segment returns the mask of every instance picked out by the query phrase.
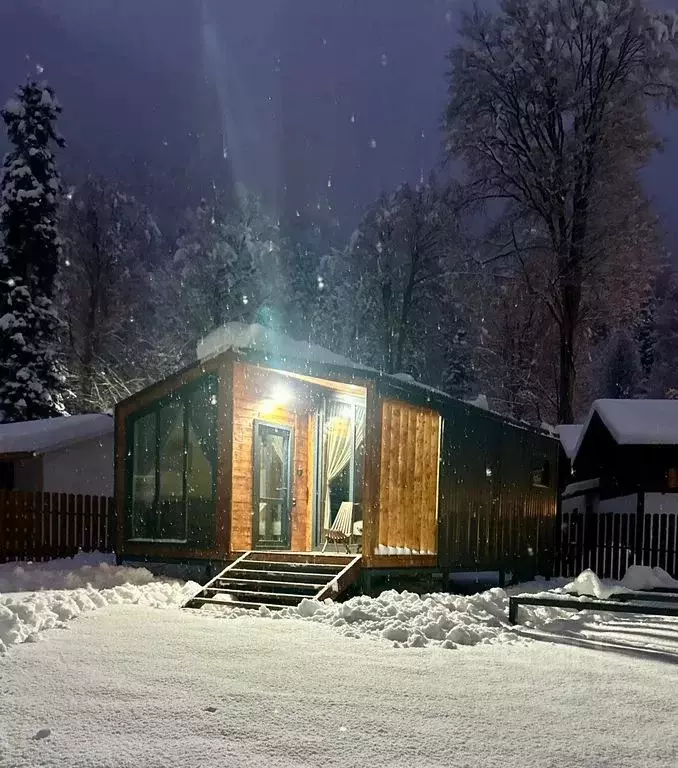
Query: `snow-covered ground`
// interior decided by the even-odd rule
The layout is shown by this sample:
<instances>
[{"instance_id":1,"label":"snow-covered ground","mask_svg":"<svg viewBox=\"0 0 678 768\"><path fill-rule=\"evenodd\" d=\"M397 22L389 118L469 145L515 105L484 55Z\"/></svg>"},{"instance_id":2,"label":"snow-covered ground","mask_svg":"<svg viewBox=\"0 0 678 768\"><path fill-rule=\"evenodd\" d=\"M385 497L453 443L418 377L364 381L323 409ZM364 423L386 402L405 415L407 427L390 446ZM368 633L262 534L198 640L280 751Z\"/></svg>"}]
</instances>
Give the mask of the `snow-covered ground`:
<instances>
[{"instance_id":1,"label":"snow-covered ground","mask_svg":"<svg viewBox=\"0 0 678 768\"><path fill-rule=\"evenodd\" d=\"M577 766L675 766L678 762L678 730L674 725L678 670L678 620L663 617L565 612L554 609L525 609L520 627L510 627L506 620L507 594L499 589L468 597L438 594L425 597L389 592L376 599L358 598L339 605L308 602L280 614L262 615L224 610L181 611L177 607L198 585L155 579L147 572L132 574L91 561L46 564L8 575L9 566L0 566L0 580L16 593L0 594L0 634L6 651L0 659L0 767L103 766L332 766ZM74 585L28 593L29 586ZM82 586L86 567L97 586ZM526 587L537 592L553 584L541 582ZM596 586L590 575L579 586Z\"/></svg>"}]
</instances>

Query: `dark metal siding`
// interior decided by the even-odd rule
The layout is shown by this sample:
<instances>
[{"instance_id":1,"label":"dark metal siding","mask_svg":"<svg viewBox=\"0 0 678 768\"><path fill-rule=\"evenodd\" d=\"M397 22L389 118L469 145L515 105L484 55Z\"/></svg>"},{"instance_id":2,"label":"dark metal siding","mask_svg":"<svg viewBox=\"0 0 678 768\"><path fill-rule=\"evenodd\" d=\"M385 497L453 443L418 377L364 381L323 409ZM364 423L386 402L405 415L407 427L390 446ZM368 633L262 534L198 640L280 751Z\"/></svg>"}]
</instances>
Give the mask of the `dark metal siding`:
<instances>
[{"instance_id":1,"label":"dark metal siding","mask_svg":"<svg viewBox=\"0 0 678 768\"><path fill-rule=\"evenodd\" d=\"M557 493L558 442L546 435L499 420L494 415L461 406L445 410L440 473L439 520L440 567L452 570L501 570L525 577L538 572L550 574L552 565ZM549 464L548 486L535 485L535 474L545 463Z\"/></svg>"}]
</instances>

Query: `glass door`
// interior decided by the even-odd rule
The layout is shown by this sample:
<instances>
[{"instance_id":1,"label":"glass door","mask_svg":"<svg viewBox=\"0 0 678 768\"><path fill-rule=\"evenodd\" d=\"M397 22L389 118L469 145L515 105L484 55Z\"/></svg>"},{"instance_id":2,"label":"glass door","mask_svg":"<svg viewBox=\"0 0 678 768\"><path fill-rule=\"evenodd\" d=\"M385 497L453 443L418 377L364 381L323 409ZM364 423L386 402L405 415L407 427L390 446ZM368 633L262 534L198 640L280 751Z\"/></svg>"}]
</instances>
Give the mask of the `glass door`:
<instances>
[{"instance_id":1,"label":"glass door","mask_svg":"<svg viewBox=\"0 0 678 768\"><path fill-rule=\"evenodd\" d=\"M253 548L258 549L290 549L291 487L291 456L292 432L291 428L255 421L253 483Z\"/></svg>"}]
</instances>

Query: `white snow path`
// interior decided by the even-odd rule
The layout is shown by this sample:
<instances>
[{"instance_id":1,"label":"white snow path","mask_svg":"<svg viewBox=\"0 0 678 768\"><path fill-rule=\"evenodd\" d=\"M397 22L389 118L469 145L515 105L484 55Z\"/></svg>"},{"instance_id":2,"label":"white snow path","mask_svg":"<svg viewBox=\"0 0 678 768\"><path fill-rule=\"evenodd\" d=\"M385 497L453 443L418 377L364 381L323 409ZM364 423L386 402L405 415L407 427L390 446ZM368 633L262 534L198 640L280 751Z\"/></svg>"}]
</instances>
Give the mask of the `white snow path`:
<instances>
[{"instance_id":1,"label":"white snow path","mask_svg":"<svg viewBox=\"0 0 678 768\"><path fill-rule=\"evenodd\" d=\"M392 648L388 643L353 640L315 622L248 616L226 621L188 611L158 610L142 605L110 605L76 619L66 629L41 632L41 642L22 644L0 660L0 767L5 768L156 768L280 766L338 768L388 766L495 768L609 768L675 766L678 762L678 731L675 725L678 666L645 657L605 653L546 642L482 645L452 651L439 648Z\"/></svg>"}]
</instances>

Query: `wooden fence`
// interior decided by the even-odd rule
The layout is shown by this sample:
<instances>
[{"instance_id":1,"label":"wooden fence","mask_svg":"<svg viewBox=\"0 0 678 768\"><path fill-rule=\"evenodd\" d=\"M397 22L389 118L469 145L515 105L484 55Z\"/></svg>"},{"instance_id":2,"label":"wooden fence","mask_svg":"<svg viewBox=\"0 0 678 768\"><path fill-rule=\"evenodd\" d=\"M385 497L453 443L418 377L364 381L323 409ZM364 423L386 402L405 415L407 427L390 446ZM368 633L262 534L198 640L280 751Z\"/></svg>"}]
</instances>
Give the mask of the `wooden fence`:
<instances>
[{"instance_id":1,"label":"wooden fence","mask_svg":"<svg viewBox=\"0 0 678 768\"><path fill-rule=\"evenodd\" d=\"M64 557L71 557L81 550L87 552L96 551L111 552L113 547L115 511L113 499L105 496L97 496L15 491L0 491L0 562L28 560L41 561Z\"/></svg>"},{"instance_id":2,"label":"wooden fence","mask_svg":"<svg viewBox=\"0 0 678 768\"><path fill-rule=\"evenodd\" d=\"M559 516L559 576L573 577L589 567L601 578L621 579L630 565L641 565L664 568L673 578L678 578L678 514L645 512L642 508L638 512L624 511L600 511L596 510L565 512Z\"/></svg>"}]
</instances>

